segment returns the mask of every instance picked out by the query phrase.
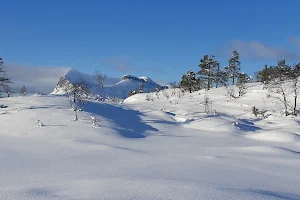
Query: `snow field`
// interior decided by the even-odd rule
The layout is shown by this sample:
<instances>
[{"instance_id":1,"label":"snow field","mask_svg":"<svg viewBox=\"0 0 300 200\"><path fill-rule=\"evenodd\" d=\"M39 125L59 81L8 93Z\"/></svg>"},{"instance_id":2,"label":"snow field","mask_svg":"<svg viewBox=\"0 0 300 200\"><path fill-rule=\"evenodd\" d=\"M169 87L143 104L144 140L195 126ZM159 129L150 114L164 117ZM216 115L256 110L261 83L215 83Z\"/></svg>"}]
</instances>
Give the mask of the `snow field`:
<instances>
[{"instance_id":1,"label":"snow field","mask_svg":"<svg viewBox=\"0 0 300 200\"><path fill-rule=\"evenodd\" d=\"M259 84L252 84L244 97L230 101L224 88L214 89L208 92L202 91L188 94L180 98L171 95L171 89L167 91L171 96L169 100L160 92L158 100L153 93L154 101L146 101L146 94L135 95L125 100L123 104L113 104L89 102L79 116L79 121L73 121L73 113L65 97L50 95L5 98L0 100L7 107L0 110L0 199L137 199L243 199L247 200L258 199L286 199L293 200L300 199L300 186L299 171L300 161L299 118L280 116L281 105L265 97L267 93ZM266 119L255 118L251 113L252 105L262 109L267 107ZM217 113L205 114L203 102L205 95L213 100L212 107ZM99 127L92 126L91 116L96 117ZM45 126L37 127L36 119L40 120Z\"/></svg>"}]
</instances>

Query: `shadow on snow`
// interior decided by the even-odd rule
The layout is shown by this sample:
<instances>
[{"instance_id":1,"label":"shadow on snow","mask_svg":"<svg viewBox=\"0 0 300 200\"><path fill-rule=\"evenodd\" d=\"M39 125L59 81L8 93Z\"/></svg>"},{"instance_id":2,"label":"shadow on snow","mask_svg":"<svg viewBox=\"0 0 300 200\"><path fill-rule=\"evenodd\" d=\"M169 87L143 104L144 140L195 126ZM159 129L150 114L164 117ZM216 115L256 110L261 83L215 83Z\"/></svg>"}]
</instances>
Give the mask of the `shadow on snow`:
<instances>
[{"instance_id":1,"label":"shadow on snow","mask_svg":"<svg viewBox=\"0 0 300 200\"><path fill-rule=\"evenodd\" d=\"M271 198L273 199L277 199L294 200L298 200L300 199L300 195L298 194L287 193L272 191L257 189L246 189L248 188L243 189L231 188L224 188L221 190L224 190L236 192L240 192L252 194L257 195L262 198L263 197L265 197L269 199Z\"/></svg>"},{"instance_id":2,"label":"shadow on snow","mask_svg":"<svg viewBox=\"0 0 300 200\"><path fill-rule=\"evenodd\" d=\"M112 127L116 130L117 130L120 135L126 138L145 138L148 131L158 131L158 130L149 125L144 123L139 116L143 115L139 112L134 110L127 110L120 107L104 103L88 102L84 108L84 111L88 112L92 114L98 115L113 121L116 125L116 127Z\"/></svg>"}]
</instances>

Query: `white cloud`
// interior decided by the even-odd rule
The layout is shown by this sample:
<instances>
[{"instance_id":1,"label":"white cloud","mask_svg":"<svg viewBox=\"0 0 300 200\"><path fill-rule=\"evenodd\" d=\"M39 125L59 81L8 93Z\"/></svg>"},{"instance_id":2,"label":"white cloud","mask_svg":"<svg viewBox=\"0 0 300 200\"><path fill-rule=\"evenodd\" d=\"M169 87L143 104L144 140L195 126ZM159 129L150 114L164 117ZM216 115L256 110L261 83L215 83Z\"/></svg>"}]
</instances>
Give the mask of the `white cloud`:
<instances>
[{"instance_id":1,"label":"white cloud","mask_svg":"<svg viewBox=\"0 0 300 200\"><path fill-rule=\"evenodd\" d=\"M39 92L48 94L48 93L52 92L58 81L60 76L64 75L70 68L66 67L26 67L26 66L6 64L5 70L7 75L11 80L13 82L12 87L15 92L18 92L20 87L23 85L25 85L30 93L34 93Z\"/></svg>"},{"instance_id":2,"label":"white cloud","mask_svg":"<svg viewBox=\"0 0 300 200\"><path fill-rule=\"evenodd\" d=\"M242 58L243 57L252 60L276 60L285 59L291 61L297 60L300 59L300 54L297 54L284 49L279 47L269 46L263 44L257 41L249 41L235 40L231 42L229 46L225 49L227 54L231 53L233 50L237 50L240 54Z\"/></svg>"}]
</instances>

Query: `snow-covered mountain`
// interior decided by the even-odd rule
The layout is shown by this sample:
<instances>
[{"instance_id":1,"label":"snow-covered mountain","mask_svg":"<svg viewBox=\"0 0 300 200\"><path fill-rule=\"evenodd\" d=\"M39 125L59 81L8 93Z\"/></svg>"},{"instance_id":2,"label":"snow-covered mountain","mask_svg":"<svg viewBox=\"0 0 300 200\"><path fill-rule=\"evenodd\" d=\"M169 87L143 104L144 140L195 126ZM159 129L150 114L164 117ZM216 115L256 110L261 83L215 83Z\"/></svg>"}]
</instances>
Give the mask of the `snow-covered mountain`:
<instances>
[{"instance_id":1,"label":"snow-covered mountain","mask_svg":"<svg viewBox=\"0 0 300 200\"><path fill-rule=\"evenodd\" d=\"M144 86L144 91L147 92L151 90L153 90L158 87L162 88L166 88L166 86L163 86L155 82L148 77L142 76L144 77L137 77L130 75L125 75L120 79L108 77L105 79L104 92L107 96L112 97L116 97L120 98L125 99L130 91L139 89L141 84L145 85ZM96 82L92 75L80 72L79 71L74 69L70 69L64 76L65 79L72 83L77 81L81 81L82 80L88 83L91 87L92 91L95 95L99 93L99 87ZM54 90L51 94L62 94L64 93L62 89L57 86L56 86Z\"/></svg>"}]
</instances>

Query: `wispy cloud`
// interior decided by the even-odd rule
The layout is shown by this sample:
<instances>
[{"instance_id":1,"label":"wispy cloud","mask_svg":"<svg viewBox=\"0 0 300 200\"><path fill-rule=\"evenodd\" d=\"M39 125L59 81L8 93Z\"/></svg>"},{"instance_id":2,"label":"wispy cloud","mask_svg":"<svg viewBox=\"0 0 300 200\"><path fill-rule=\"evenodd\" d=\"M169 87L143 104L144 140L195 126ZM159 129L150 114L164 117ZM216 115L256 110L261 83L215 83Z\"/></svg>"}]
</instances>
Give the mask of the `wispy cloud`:
<instances>
[{"instance_id":1,"label":"wispy cloud","mask_svg":"<svg viewBox=\"0 0 300 200\"><path fill-rule=\"evenodd\" d=\"M225 49L226 55L230 55L233 50L237 50L240 54L243 57L250 60L273 60L286 59L292 61L294 61L300 59L300 55L299 53L295 53L285 49L278 47L265 45L257 41L251 41L233 40Z\"/></svg>"},{"instance_id":2,"label":"wispy cloud","mask_svg":"<svg viewBox=\"0 0 300 200\"><path fill-rule=\"evenodd\" d=\"M132 62L131 64L130 57L127 55L121 55L123 56L114 57L107 59L104 61L104 65L105 67L118 72L129 72L134 70L133 66L132 68Z\"/></svg>"},{"instance_id":3,"label":"wispy cloud","mask_svg":"<svg viewBox=\"0 0 300 200\"><path fill-rule=\"evenodd\" d=\"M291 36L290 38L289 36L289 42L294 45L297 46L299 46L300 48L300 37Z\"/></svg>"},{"instance_id":4,"label":"wispy cloud","mask_svg":"<svg viewBox=\"0 0 300 200\"><path fill-rule=\"evenodd\" d=\"M159 68L155 68L154 67L150 68L146 68L146 71L153 72L153 73L162 74L166 73L163 69Z\"/></svg>"},{"instance_id":5,"label":"wispy cloud","mask_svg":"<svg viewBox=\"0 0 300 200\"><path fill-rule=\"evenodd\" d=\"M162 74L166 72L160 68L156 67L137 66L134 63L134 59L132 56L126 55L120 55L122 56L118 56L106 59L103 63L104 67L114 71L125 73L129 73L146 72L146 73L149 72L153 73Z\"/></svg>"},{"instance_id":6,"label":"wispy cloud","mask_svg":"<svg viewBox=\"0 0 300 200\"><path fill-rule=\"evenodd\" d=\"M12 86L15 91L18 92L19 88L23 85L25 85L30 93L34 93L39 92L48 94L48 93L52 92L58 81L60 76L65 75L63 74L67 73L70 68L68 67L30 67L19 65L10 64L6 64L5 67L6 73L13 83Z\"/></svg>"}]
</instances>

